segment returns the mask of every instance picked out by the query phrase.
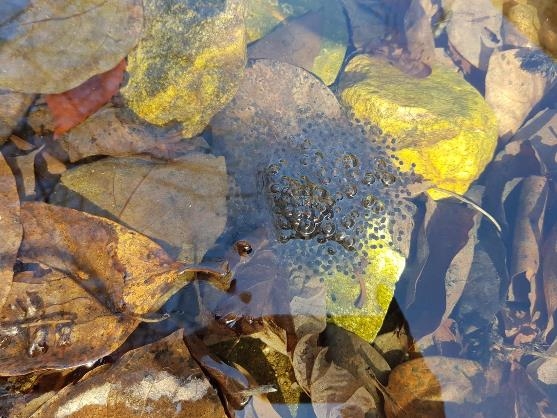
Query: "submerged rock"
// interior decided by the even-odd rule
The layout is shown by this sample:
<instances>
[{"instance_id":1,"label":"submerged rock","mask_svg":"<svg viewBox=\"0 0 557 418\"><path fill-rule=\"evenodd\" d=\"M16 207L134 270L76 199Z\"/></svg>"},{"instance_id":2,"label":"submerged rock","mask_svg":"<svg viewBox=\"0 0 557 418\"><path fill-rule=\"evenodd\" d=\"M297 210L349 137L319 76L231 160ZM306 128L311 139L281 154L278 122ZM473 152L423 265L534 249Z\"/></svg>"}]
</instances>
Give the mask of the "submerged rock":
<instances>
[{"instance_id":1,"label":"submerged rock","mask_svg":"<svg viewBox=\"0 0 557 418\"><path fill-rule=\"evenodd\" d=\"M339 87L341 102L359 118L377 124L385 133L395 136L400 142L396 154L407 163L415 163L416 172L439 187L461 194L465 193L471 183L476 179L491 160L497 143L497 123L494 113L479 93L455 72L435 65L430 76L418 79L410 76L383 59L366 55L357 55L348 63L341 78ZM435 198L447 196L439 192L429 191L430 195Z\"/></svg>"},{"instance_id":2,"label":"submerged rock","mask_svg":"<svg viewBox=\"0 0 557 418\"><path fill-rule=\"evenodd\" d=\"M201 1L149 0L144 2L146 21L145 33L137 47L128 57L129 82L121 91L131 109L138 115L151 123L161 126L174 120L183 123L183 136L190 137L202 131L212 116L226 105L236 92L245 65L246 49L243 19L243 2L236 0Z\"/></svg>"}]
</instances>

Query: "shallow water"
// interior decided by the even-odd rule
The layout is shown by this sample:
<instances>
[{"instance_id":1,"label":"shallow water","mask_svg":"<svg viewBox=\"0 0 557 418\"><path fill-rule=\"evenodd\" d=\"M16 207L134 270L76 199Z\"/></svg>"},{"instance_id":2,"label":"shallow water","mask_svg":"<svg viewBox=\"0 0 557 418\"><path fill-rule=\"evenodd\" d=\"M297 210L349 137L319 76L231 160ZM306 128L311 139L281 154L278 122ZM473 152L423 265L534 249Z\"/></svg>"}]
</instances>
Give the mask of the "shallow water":
<instances>
[{"instance_id":1,"label":"shallow water","mask_svg":"<svg viewBox=\"0 0 557 418\"><path fill-rule=\"evenodd\" d=\"M0 416L51 416L81 403L109 408L109 395L85 401L69 386L93 369L77 386L92 393L118 377L131 379L113 384L139 397L118 414L147 413L202 416L201 398L214 416L301 417L343 416L432 417L542 417L557 415L555 362L556 238L554 194L557 66L551 55L557 28L550 2L496 5L486 0L476 4L378 0L166 2L129 0L115 19L142 47L118 53L127 59L127 74L113 75L57 106L51 90L23 89L10 61L0 82L6 105L1 110L2 155L0 191L8 220L3 255L0 322ZM47 41L56 28L57 8L46 18L25 1L0 6L0 56L15 47L10 43L31 26ZM66 129L60 118L84 107L98 89L107 87L106 97ZM79 13L94 20L96 7L63 17L80 35ZM23 63L28 55L49 71L30 41L19 46ZM31 411L25 404L52 389L54 396ZM204 392L199 399L186 390L196 380ZM499 229L469 202L481 207L501 225ZM163 44L151 39L138 34L162 33ZM442 194L442 188L463 196L462 200ZM438 91L429 84L433 78L443 85ZM53 72L54 86L65 86ZM166 396L170 404L155 403Z\"/></svg>"}]
</instances>

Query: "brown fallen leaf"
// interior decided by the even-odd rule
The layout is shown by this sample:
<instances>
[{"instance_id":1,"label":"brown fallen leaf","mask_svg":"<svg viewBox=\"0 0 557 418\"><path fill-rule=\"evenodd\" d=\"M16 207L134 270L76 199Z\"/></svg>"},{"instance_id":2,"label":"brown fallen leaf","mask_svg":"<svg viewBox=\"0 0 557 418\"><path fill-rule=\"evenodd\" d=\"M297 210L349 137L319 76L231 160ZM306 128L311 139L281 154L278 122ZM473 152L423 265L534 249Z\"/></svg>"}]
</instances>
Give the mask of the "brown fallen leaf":
<instances>
[{"instance_id":1,"label":"brown fallen leaf","mask_svg":"<svg viewBox=\"0 0 557 418\"><path fill-rule=\"evenodd\" d=\"M60 93L75 87L95 75L109 70L118 64L133 48L142 34L143 24L143 6L140 0L113 1L82 0L74 3L59 2L54 0L40 0L30 2L10 19L0 21L0 36L4 41L0 48L0 60L3 64L3 70L0 76L0 87L30 93Z\"/></svg>"},{"instance_id":2,"label":"brown fallen leaf","mask_svg":"<svg viewBox=\"0 0 557 418\"><path fill-rule=\"evenodd\" d=\"M46 95L45 100L53 116L55 126L54 139L73 128L99 109L111 99L118 91L123 78L124 71L126 66L126 61L122 60L113 68L101 74L97 74L78 86L72 89L62 93Z\"/></svg>"},{"instance_id":3,"label":"brown fallen leaf","mask_svg":"<svg viewBox=\"0 0 557 418\"><path fill-rule=\"evenodd\" d=\"M127 156L136 154L147 153L159 157L168 157L169 152L182 138L181 131L175 127L162 128L139 123L126 113L125 109L108 107L100 110L92 115L85 121L66 134L61 136L58 141L67 153L71 162L75 162L84 158L96 155L117 156ZM188 144L194 140L188 140Z\"/></svg>"},{"instance_id":4,"label":"brown fallen leaf","mask_svg":"<svg viewBox=\"0 0 557 418\"><path fill-rule=\"evenodd\" d=\"M317 355L312 368L310 394L314 411L317 417L344 417L363 418L377 413L377 409L376 402L363 383L350 372L331 361L326 359L327 349L323 348Z\"/></svg>"},{"instance_id":5,"label":"brown fallen leaf","mask_svg":"<svg viewBox=\"0 0 557 418\"><path fill-rule=\"evenodd\" d=\"M16 148L13 153L6 150L6 158L13 170L17 181L19 194L22 200L35 200L36 196L36 187L35 164L37 155L44 150L44 145L36 146L31 143L12 135L9 142Z\"/></svg>"},{"instance_id":6,"label":"brown fallen leaf","mask_svg":"<svg viewBox=\"0 0 557 418\"><path fill-rule=\"evenodd\" d=\"M388 16L391 11L390 4L383 2L362 2L359 0L342 0L343 7L348 18L350 27L351 39L352 43L358 50L369 49L374 49L380 45L387 36L390 29L388 25L389 20Z\"/></svg>"},{"instance_id":7,"label":"brown fallen leaf","mask_svg":"<svg viewBox=\"0 0 557 418\"><path fill-rule=\"evenodd\" d=\"M180 330L155 343L125 353L115 364L100 371L94 370L85 376L76 384L67 386L46 402L32 415L36 417L71 416L85 416L89 417L124 416L128 417L149 415L166 417L201 418L226 417L217 393L189 353L183 341L183 332ZM17 409L14 416L19 416Z\"/></svg>"},{"instance_id":8,"label":"brown fallen leaf","mask_svg":"<svg viewBox=\"0 0 557 418\"><path fill-rule=\"evenodd\" d=\"M0 229L2 232L2 240L0 246L0 306L2 306L7 298L11 288L14 272L14 265L16 261L17 252L21 241L23 232L20 219L20 204L14 176L3 155L0 152L0 200L2 203L0 206Z\"/></svg>"},{"instance_id":9,"label":"brown fallen leaf","mask_svg":"<svg viewBox=\"0 0 557 418\"><path fill-rule=\"evenodd\" d=\"M417 230L417 252L415 257L410 259L406 269L402 276L405 286L400 286L399 291L406 293L406 297L401 296L401 300L406 300L401 308L409 324L410 330L414 338L418 339L434 331L440 324L446 314L447 294L445 279L448 269L454 258L465 246L469 239L469 233L474 224L475 211L464 205L447 200L436 202L428 198L425 215L422 225Z\"/></svg>"},{"instance_id":10,"label":"brown fallen leaf","mask_svg":"<svg viewBox=\"0 0 557 418\"><path fill-rule=\"evenodd\" d=\"M532 117L512 138L512 142L523 143L529 143L535 152L535 156L541 165L536 172L532 172L532 174L539 175L545 175L550 174L556 169L555 150L557 143L557 110L553 109L544 109Z\"/></svg>"},{"instance_id":11,"label":"brown fallen leaf","mask_svg":"<svg viewBox=\"0 0 557 418\"><path fill-rule=\"evenodd\" d=\"M531 316L535 317L537 294L542 292L537 289L536 277L538 273L540 262L540 249L542 237L542 232L548 192L547 179L542 176L530 176L522 180L514 229L513 236L510 271L511 281L507 297L507 301L530 304L531 308Z\"/></svg>"},{"instance_id":12,"label":"brown fallen leaf","mask_svg":"<svg viewBox=\"0 0 557 418\"><path fill-rule=\"evenodd\" d=\"M431 22L433 17L438 10L438 6L431 0L412 0L405 15L404 22L404 26L407 48L414 60L422 63L429 68L429 72L431 72L431 66L435 60L435 48L434 35L432 31Z\"/></svg>"},{"instance_id":13,"label":"brown fallen leaf","mask_svg":"<svg viewBox=\"0 0 557 418\"><path fill-rule=\"evenodd\" d=\"M543 293L543 302L545 305L545 315L547 319L543 333L543 339L547 342L556 341L557 333L557 243L557 226L554 226L551 231L545 239L541 251L541 289L539 293Z\"/></svg>"},{"instance_id":14,"label":"brown fallen leaf","mask_svg":"<svg viewBox=\"0 0 557 418\"><path fill-rule=\"evenodd\" d=\"M471 1L459 0L451 2L444 2L448 8L445 12L450 14L450 18L446 29L450 44L469 62L474 66L483 70L487 68L490 56L494 49L498 47L502 44L501 34L502 16L501 5L499 7L490 0L475 0Z\"/></svg>"},{"instance_id":15,"label":"brown fallen leaf","mask_svg":"<svg viewBox=\"0 0 557 418\"><path fill-rule=\"evenodd\" d=\"M14 284L0 312L2 343L0 375L14 375L47 368L59 369L72 367L93 361L114 351L142 320L146 320L163 305L170 296L194 278L194 274L184 264L174 262L162 248L144 236L111 221L66 208L33 202L22 205L22 220L24 236L20 249ZM222 276L224 288L228 285L228 279Z\"/></svg>"},{"instance_id":16,"label":"brown fallen leaf","mask_svg":"<svg viewBox=\"0 0 557 418\"><path fill-rule=\"evenodd\" d=\"M531 67L528 61L537 62L531 57L542 53L525 49L511 49L503 51L495 51L490 59L485 81L486 87L485 97L488 104L493 108L499 123L499 134L505 142L517 131L533 108L542 98L555 81L557 76L535 65Z\"/></svg>"},{"instance_id":17,"label":"brown fallen leaf","mask_svg":"<svg viewBox=\"0 0 557 418\"><path fill-rule=\"evenodd\" d=\"M506 370L503 378L499 383L498 392L486 401L482 406L482 410L487 417L497 417L501 416L516 418L545 418L554 416L554 413L556 405L551 396L543 390L538 381L532 378L520 364L513 361L510 365L504 364Z\"/></svg>"},{"instance_id":18,"label":"brown fallen leaf","mask_svg":"<svg viewBox=\"0 0 557 418\"><path fill-rule=\"evenodd\" d=\"M249 388L249 383L247 378L239 371L235 368L229 365L210 352L208 348L199 337L192 333L188 333L185 342L192 356L199 364L206 374L212 378L223 393L225 397L226 402L224 406L231 416L234 417L234 411L242 409L250 399L250 395L246 395L243 391Z\"/></svg>"},{"instance_id":19,"label":"brown fallen leaf","mask_svg":"<svg viewBox=\"0 0 557 418\"><path fill-rule=\"evenodd\" d=\"M418 418L430 418L450 416L470 416L475 404L480 402L483 389L483 371L480 365L473 361L456 358L441 357L439 356L418 358L401 364L391 372L387 389L395 403L388 398L386 400L385 411L388 418L412 416Z\"/></svg>"},{"instance_id":20,"label":"brown fallen leaf","mask_svg":"<svg viewBox=\"0 0 557 418\"><path fill-rule=\"evenodd\" d=\"M78 209L115 220L157 240L171 256L192 262L198 262L224 229L227 211L226 202L227 180L223 158L196 152L188 154L173 161L164 161L146 158L107 158L87 164L83 164L65 172L49 201L53 203Z\"/></svg>"}]
</instances>

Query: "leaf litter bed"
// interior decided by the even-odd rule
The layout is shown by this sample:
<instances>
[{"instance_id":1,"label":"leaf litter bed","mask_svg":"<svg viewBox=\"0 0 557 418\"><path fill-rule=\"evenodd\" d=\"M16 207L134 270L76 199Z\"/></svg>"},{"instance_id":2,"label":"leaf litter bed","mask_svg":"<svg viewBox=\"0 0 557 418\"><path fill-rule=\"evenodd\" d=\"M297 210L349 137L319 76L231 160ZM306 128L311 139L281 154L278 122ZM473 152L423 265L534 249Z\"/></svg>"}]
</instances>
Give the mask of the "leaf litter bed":
<instances>
[{"instance_id":1,"label":"leaf litter bed","mask_svg":"<svg viewBox=\"0 0 557 418\"><path fill-rule=\"evenodd\" d=\"M557 24L548 1L496 4L479 0L472 11L460 0L445 4L418 0L405 3L345 1L311 2L224 1L219 3L163 1L77 1L61 6L51 0L10 2L0 6L1 59L0 96L2 262L0 266L0 415L19 417L138 415L214 417L505 416L544 417L557 415L555 359L555 196L556 64L551 55ZM474 206L478 205L496 221L500 230ZM76 32L76 42L59 34Z\"/></svg>"}]
</instances>

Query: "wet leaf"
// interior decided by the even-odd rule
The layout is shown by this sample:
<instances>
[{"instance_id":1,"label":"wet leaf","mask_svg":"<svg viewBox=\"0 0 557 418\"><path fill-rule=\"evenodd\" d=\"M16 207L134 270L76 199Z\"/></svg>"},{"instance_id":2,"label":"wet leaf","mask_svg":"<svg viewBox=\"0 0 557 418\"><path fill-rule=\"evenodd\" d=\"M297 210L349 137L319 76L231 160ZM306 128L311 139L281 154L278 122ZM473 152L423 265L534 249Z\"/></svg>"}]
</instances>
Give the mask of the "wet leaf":
<instances>
[{"instance_id":1,"label":"wet leaf","mask_svg":"<svg viewBox=\"0 0 557 418\"><path fill-rule=\"evenodd\" d=\"M489 0L475 0L471 1L459 0L454 1L443 1L445 13L450 13L451 17L446 28L449 41L456 50L469 62L476 67L485 70L487 67L490 56L494 49L502 45L501 33L502 17L501 5Z\"/></svg>"},{"instance_id":2,"label":"wet leaf","mask_svg":"<svg viewBox=\"0 0 557 418\"><path fill-rule=\"evenodd\" d=\"M288 18L302 15L312 10L320 9L322 2L318 0L278 0L246 0L246 33L248 42L253 42L263 37L281 22Z\"/></svg>"},{"instance_id":3,"label":"wet leaf","mask_svg":"<svg viewBox=\"0 0 557 418\"><path fill-rule=\"evenodd\" d=\"M110 70L101 74L96 75L86 81L82 84L66 92L57 94L50 94L45 97L48 106L53 115L55 127L54 133L56 137L73 128L99 109L105 104L118 92L123 76L126 64L126 60L122 60L117 66Z\"/></svg>"},{"instance_id":4,"label":"wet leaf","mask_svg":"<svg viewBox=\"0 0 557 418\"><path fill-rule=\"evenodd\" d=\"M557 125L557 110L553 109L545 109L534 116L516 133L512 140L518 144L529 144L534 152L534 157L537 161L539 166L536 171L529 172L529 174L538 175L549 175L553 177L553 172L557 167L555 156L557 144L557 132L555 128Z\"/></svg>"},{"instance_id":5,"label":"wet leaf","mask_svg":"<svg viewBox=\"0 0 557 418\"><path fill-rule=\"evenodd\" d=\"M514 236L512 246L510 273L511 277L511 282L507 296L508 301L529 304L534 308L538 292L536 280L540 263L540 253L541 239L548 192L546 178L541 176L530 176L522 180L520 186L520 194L517 209L516 220L513 231Z\"/></svg>"},{"instance_id":6,"label":"wet leaf","mask_svg":"<svg viewBox=\"0 0 557 418\"><path fill-rule=\"evenodd\" d=\"M491 58L486 76L486 90L485 97L487 102L493 109L497 118L499 134L503 139L507 139L513 135L523 123L532 109L541 99L557 78L557 74L547 74L539 69L529 69L523 67L524 59L520 56L525 50L517 49L494 52Z\"/></svg>"},{"instance_id":7,"label":"wet leaf","mask_svg":"<svg viewBox=\"0 0 557 418\"><path fill-rule=\"evenodd\" d=\"M249 404L242 412L238 411L235 415L250 417L250 413L266 418L268 415L286 417L295 416L302 407L299 402L302 395L301 387L296 383L290 359L287 355L276 351L263 342L251 337L243 337L239 339L224 341L210 346L211 351L216 353L240 370L248 378L251 388L252 394L261 396L253 396L251 400L252 409ZM212 338L208 334L205 338ZM262 411L266 403L267 407Z\"/></svg>"},{"instance_id":8,"label":"wet leaf","mask_svg":"<svg viewBox=\"0 0 557 418\"><path fill-rule=\"evenodd\" d=\"M388 418L411 416L429 418L451 416L469 416L470 411L474 411L474 405L480 402L484 385L483 380L483 371L479 364L473 361L456 358L440 357L423 357L403 363L394 369L390 374L388 389L394 401L386 400L385 412Z\"/></svg>"},{"instance_id":9,"label":"wet leaf","mask_svg":"<svg viewBox=\"0 0 557 418\"><path fill-rule=\"evenodd\" d=\"M345 55L348 38L346 20L338 3L329 0L324 2L322 7L318 10L309 12L300 17L285 21L270 33L248 48L248 58L267 58L289 63L306 69L316 75L327 85L332 84L336 78Z\"/></svg>"},{"instance_id":10,"label":"wet leaf","mask_svg":"<svg viewBox=\"0 0 557 418\"><path fill-rule=\"evenodd\" d=\"M97 155L118 156L127 156L145 153L160 157L168 157L182 137L178 127L160 128L139 123L128 115L122 109L114 108L105 108L97 112L66 134L61 136L58 141L67 153L71 162L75 162L86 157ZM191 142L196 142L192 138Z\"/></svg>"},{"instance_id":11,"label":"wet leaf","mask_svg":"<svg viewBox=\"0 0 557 418\"><path fill-rule=\"evenodd\" d=\"M491 346L486 341L486 337L492 330L495 314L505 305L500 290L506 287L509 281L507 268L506 251L503 240L490 223L483 218L477 233L477 241L474 246L472 262L461 297L449 316L457 322L454 330L458 339L462 339L463 350L469 358L480 359L487 359L490 355Z\"/></svg>"},{"instance_id":12,"label":"wet leaf","mask_svg":"<svg viewBox=\"0 0 557 418\"><path fill-rule=\"evenodd\" d=\"M174 262L159 246L143 236L108 220L69 209L41 203L25 203L20 210L24 233L19 255L20 259L12 288L0 312L2 336L2 356L0 375L22 374L37 369L74 367L97 359L115 350L142 320L159 309L170 296L194 278L192 273L179 274L182 264Z\"/></svg>"},{"instance_id":13,"label":"wet leaf","mask_svg":"<svg viewBox=\"0 0 557 418\"><path fill-rule=\"evenodd\" d=\"M200 338L193 334L190 334L186 337L185 342L192 356L199 364L204 371L218 386L224 394L226 401L225 408L234 417L234 410L240 410L249 400L250 396L241 392L249 388L249 384L248 380L240 371L224 362L210 352Z\"/></svg>"},{"instance_id":14,"label":"wet leaf","mask_svg":"<svg viewBox=\"0 0 557 418\"><path fill-rule=\"evenodd\" d=\"M314 412L319 417L342 417L347 416L357 418L362 418L367 415L376 413L376 404L374 399L359 379L355 378L351 373L326 359L327 349L322 349L316 357L313 366L310 390Z\"/></svg>"},{"instance_id":15,"label":"wet leaf","mask_svg":"<svg viewBox=\"0 0 557 418\"><path fill-rule=\"evenodd\" d=\"M545 341L556 341L557 333L557 242L557 226L554 226L551 231L545 239L541 251L542 289L539 288L537 297L544 300L538 300L538 305L544 305L545 314L547 321L543 334Z\"/></svg>"},{"instance_id":16,"label":"wet leaf","mask_svg":"<svg viewBox=\"0 0 557 418\"><path fill-rule=\"evenodd\" d=\"M389 13L394 13L393 9L397 7L389 7L389 3L379 2L362 2L358 0L341 0L350 24L352 42L358 50L372 50L380 46L389 32Z\"/></svg>"},{"instance_id":17,"label":"wet leaf","mask_svg":"<svg viewBox=\"0 0 557 418\"><path fill-rule=\"evenodd\" d=\"M462 248L454 255L445 273L443 273L445 286L445 307L438 327L432 334L422 338L417 344L422 351L434 344L441 353L451 353L456 354L460 352L461 332L467 338L469 333L488 330L496 313L501 308L500 292L501 286L506 286L508 279L506 261L506 250L497 230L483 215L469 207L463 209L459 220L469 217L472 224ZM483 188L474 185L466 196L482 207ZM437 221L437 224L455 222L455 211L442 212L450 219ZM478 351L478 347L466 340L463 345L470 347L474 346L474 350ZM414 321L410 320L412 333L415 331L412 325ZM475 356L487 353L468 353ZM482 349L489 350L482 343ZM434 233L430 240L435 240Z\"/></svg>"},{"instance_id":18,"label":"wet leaf","mask_svg":"<svg viewBox=\"0 0 557 418\"><path fill-rule=\"evenodd\" d=\"M244 3L238 0L230 0L206 3L202 0L197 0L186 3L178 0L144 0L146 20L144 35L137 47L128 57L128 81L121 91L129 106L137 115L151 123L161 125L174 121L182 122L184 136L189 137L199 134L206 126L213 115L224 107L235 94L245 65L246 51L244 21Z\"/></svg>"},{"instance_id":19,"label":"wet leaf","mask_svg":"<svg viewBox=\"0 0 557 418\"><path fill-rule=\"evenodd\" d=\"M540 387L538 382L532 379L518 363L513 363L507 371L507 375L501 383L500 389L498 395L489 400L483 408L486 412L487 416L507 416L519 418L525 417L538 418L554 417L555 404Z\"/></svg>"},{"instance_id":20,"label":"wet leaf","mask_svg":"<svg viewBox=\"0 0 557 418\"><path fill-rule=\"evenodd\" d=\"M0 50L0 60L3 64L3 70L0 74L0 87L28 93L60 93L71 89L81 84L94 75L105 72L117 65L137 43L142 29L143 21L143 8L140 0L81 0L69 3L52 0L39 0L31 3L14 18L0 23L0 37L3 41Z\"/></svg>"},{"instance_id":21,"label":"wet leaf","mask_svg":"<svg viewBox=\"0 0 557 418\"><path fill-rule=\"evenodd\" d=\"M2 203L0 206L0 229L2 232L2 240L0 246L0 305L2 307L11 289L14 272L14 265L16 261L17 253L21 242L23 231L20 218L20 204L14 176L3 155L0 153L0 198Z\"/></svg>"},{"instance_id":22,"label":"wet leaf","mask_svg":"<svg viewBox=\"0 0 557 418\"><path fill-rule=\"evenodd\" d=\"M547 386L551 390L557 388L557 358L555 355L557 351L557 341L554 340L553 344L541 355L527 366L527 372L533 380Z\"/></svg>"},{"instance_id":23,"label":"wet leaf","mask_svg":"<svg viewBox=\"0 0 557 418\"><path fill-rule=\"evenodd\" d=\"M11 152L5 147L6 158L13 170L17 180L19 194L23 200L34 200L36 195L36 187L35 164L37 155L44 149L44 145L36 148L34 145L12 135L10 140L15 152Z\"/></svg>"},{"instance_id":24,"label":"wet leaf","mask_svg":"<svg viewBox=\"0 0 557 418\"><path fill-rule=\"evenodd\" d=\"M12 92L4 90L0 90L0 144L4 142L10 135L21 119L27 111L34 97L33 95Z\"/></svg>"},{"instance_id":25,"label":"wet leaf","mask_svg":"<svg viewBox=\"0 0 557 418\"><path fill-rule=\"evenodd\" d=\"M411 57L416 61L422 63L428 67L424 76L430 75L431 70L430 66L435 62L435 44L431 24L433 16L437 11L438 6L434 4L431 0L412 0L404 17L404 28L407 48Z\"/></svg>"},{"instance_id":26,"label":"wet leaf","mask_svg":"<svg viewBox=\"0 0 557 418\"><path fill-rule=\"evenodd\" d=\"M372 346L366 341L356 335L333 324L329 324L321 337L328 348L327 357L329 360L333 361L339 366L346 369L360 380L372 395L376 388L375 379L383 384L387 384L387 376L390 371L390 367L381 354Z\"/></svg>"},{"instance_id":27,"label":"wet leaf","mask_svg":"<svg viewBox=\"0 0 557 418\"><path fill-rule=\"evenodd\" d=\"M94 370L85 376L76 384L67 386L46 402L34 413L34 417L73 416L104 417L108 415L127 416L138 416L146 414L169 417L200 418L226 417L217 393L189 353L183 341L181 330L157 342L125 353L115 364L101 372Z\"/></svg>"},{"instance_id":28,"label":"wet leaf","mask_svg":"<svg viewBox=\"0 0 557 418\"><path fill-rule=\"evenodd\" d=\"M446 313L447 293L445 279L448 270L454 258L465 246L469 239L469 232L474 224L474 212L466 206L449 201L443 201L435 202L428 199L424 220L417 232L417 250L416 259L409 259L409 267L405 271L402 278L403 282L407 284L405 302L401 307L408 322L413 336L417 339L433 331L438 327Z\"/></svg>"},{"instance_id":29,"label":"wet leaf","mask_svg":"<svg viewBox=\"0 0 557 418\"><path fill-rule=\"evenodd\" d=\"M224 227L226 211L226 177L223 159L200 153L193 153L170 162L140 158L108 158L92 163L79 166L64 173L58 186L50 200L54 203L87 211L91 213L107 216L159 241L171 255L193 262L199 262L207 250L212 245Z\"/></svg>"}]
</instances>

